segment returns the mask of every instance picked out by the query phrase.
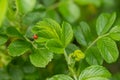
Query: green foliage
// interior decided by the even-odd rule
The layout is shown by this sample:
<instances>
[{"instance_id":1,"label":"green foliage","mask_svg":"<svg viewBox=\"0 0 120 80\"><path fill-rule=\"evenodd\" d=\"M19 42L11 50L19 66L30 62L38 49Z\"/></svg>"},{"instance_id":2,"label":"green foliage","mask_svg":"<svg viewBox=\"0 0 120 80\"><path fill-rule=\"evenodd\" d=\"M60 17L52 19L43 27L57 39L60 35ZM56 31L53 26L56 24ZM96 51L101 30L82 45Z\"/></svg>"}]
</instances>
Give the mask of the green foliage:
<instances>
[{"instance_id":1,"label":"green foliage","mask_svg":"<svg viewBox=\"0 0 120 80\"><path fill-rule=\"evenodd\" d=\"M57 53L63 53L64 52L64 48L62 44L59 40L54 39L50 39L52 40L47 41L46 46L50 51Z\"/></svg>"},{"instance_id":2,"label":"green foliage","mask_svg":"<svg viewBox=\"0 0 120 80\"><path fill-rule=\"evenodd\" d=\"M105 14L101 14L97 20L96 25L96 30L98 35L101 35L107 32L108 32L108 31L112 26L116 18L116 13L111 14L113 15Z\"/></svg>"},{"instance_id":3,"label":"green foliage","mask_svg":"<svg viewBox=\"0 0 120 80\"><path fill-rule=\"evenodd\" d=\"M80 10L76 4L72 1L71 0L67 0L62 2L61 2L59 6L59 10L62 15L67 21L71 22L75 22L80 16Z\"/></svg>"},{"instance_id":4,"label":"green foliage","mask_svg":"<svg viewBox=\"0 0 120 80\"><path fill-rule=\"evenodd\" d=\"M108 37L103 37L105 38L100 38L102 39L98 40L97 44L98 48L101 53L102 56L106 62L110 63L115 62L118 58L119 54L116 43L110 38Z\"/></svg>"},{"instance_id":5,"label":"green foliage","mask_svg":"<svg viewBox=\"0 0 120 80\"><path fill-rule=\"evenodd\" d=\"M96 65L99 64L97 65L102 65L103 61L103 58L101 56L99 51L97 47L92 47L85 52L86 54L86 61L91 65Z\"/></svg>"},{"instance_id":6,"label":"green foliage","mask_svg":"<svg viewBox=\"0 0 120 80\"><path fill-rule=\"evenodd\" d=\"M63 22L62 27L62 33L61 38L62 42L65 47L70 43L73 37L73 33L71 25L69 23Z\"/></svg>"},{"instance_id":7,"label":"green foliage","mask_svg":"<svg viewBox=\"0 0 120 80\"><path fill-rule=\"evenodd\" d=\"M16 2L17 10L21 13L27 13L33 10L34 7L36 3L36 0L16 0Z\"/></svg>"},{"instance_id":8,"label":"green foliage","mask_svg":"<svg viewBox=\"0 0 120 80\"><path fill-rule=\"evenodd\" d=\"M120 73L116 73L118 74L114 74L112 78L109 80L119 80L120 78Z\"/></svg>"},{"instance_id":9,"label":"green foliage","mask_svg":"<svg viewBox=\"0 0 120 80\"><path fill-rule=\"evenodd\" d=\"M62 29L58 23L51 19L47 19L49 18L45 19L44 21L41 21L38 23L37 24L34 28L33 26L32 32L35 34L38 34L38 36L44 39L45 41L46 39L46 45L45 43L47 49L49 50L56 53L64 53L64 50L66 47L71 41L73 37L73 33L72 28L70 24L66 22L63 22L62 27Z\"/></svg>"},{"instance_id":10,"label":"green foliage","mask_svg":"<svg viewBox=\"0 0 120 80\"><path fill-rule=\"evenodd\" d=\"M22 34L14 27L8 27L6 31L8 36L18 38L22 38Z\"/></svg>"},{"instance_id":11,"label":"green foliage","mask_svg":"<svg viewBox=\"0 0 120 80\"><path fill-rule=\"evenodd\" d=\"M119 73L119 53L120 29L119 22L120 24L119 11L119 5L120 1L118 0L114 1L114 0L60 0L4 0L0 0L0 40L0 80L111 80L119 80L119 74L115 75L112 78L110 74ZM117 14L119 16L116 16L116 12Z\"/></svg>"},{"instance_id":12,"label":"green foliage","mask_svg":"<svg viewBox=\"0 0 120 80\"><path fill-rule=\"evenodd\" d=\"M93 4L94 5L98 7L101 5L102 1L103 0L95 0L97 1L93 0L75 0L78 4L83 5Z\"/></svg>"},{"instance_id":13,"label":"green foliage","mask_svg":"<svg viewBox=\"0 0 120 80\"><path fill-rule=\"evenodd\" d=\"M23 54L29 50L30 48L30 44L28 42L21 40L16 40L14 41L9 45L8 50L9 54L13 56L19 56Z\"/></svg>"},{"instance_id":14,"label":"green foliage","mask_svg":"<svg viewBox=\"0 0 120 80\"><path fill-rule=\"evenodd\" d=\"M58 74L60 75L56 75L51 78L47 79L48 80L74 80L72 78L68 76L63 74Z\"/></svg>"},{"instance_id":15,"label":"green foliage","mask_svg":"<svg viewBox=\"0 0 120 80\"><path fill-rule=\"evenodd\" d=\"M48 39L53 39L51 38L59 39L61 34L61 30L60 25L56 22L50 19L44 19L44 21L41 21L38 23L37 24L32 30L34 34L38 34L40 37Z\"/></svg>"},{"instance_id":16,"label":"green foliage","mask_svg":"<svg viewBox=\"0 0 120 80\"><path fill-rule=\"evenodd\" d=\"M11 77L12 75L12 80L22 80L23 79L23 75L24 75L21 69L19 68L21 67L12 67L9 71ZM16 75L15 76L15 74L16 74Z\"/></svg>"},{"instance_id":17,"label":"green foliage","mask_svg":"<svg viewBox=\"0 0 120 80\"><path fill-rule=\"evenodd\" d=\"M7 0L0 0L0 13L1 11L0 16L0 27L2 23L6 14L8 2Z\"/></svg>"},{"instance_id":18,"label":"green foliage","mask_svg":"<svg viewBox=\"0 0 120 80\"><path fill-rule=\"evenodd\" d=\"M78 43L84 46L88 46L92 39L92 36L91 31L89 25L85 22L80 22L80 26L78 26L74 27L74 31L75 37Z\"/></svg>"},{"instance_id":19,"label":"green foliage","mask_svg":"<svg viewBox=\"0 0 120 80\"><path fill-rule=\"evenodd\" d=\"M96 65L92 65L94 66L91 66L82 71L80 77L79 75L79 80L98 80L96 79L101 80L109 80L106 78L111 76L112 75L108 72L110 71L107 71L104 67Z\"/></svg>"},{"instance_id":20,"label":"green foliage","mask_svg":"<svg viewBox=\"0 0 120 80\"><path fill-rule=\"evenodd\" d=\"M114 27L114 28L110 30L111 27L115 20L116 16L116 15L114 12L112 15L108 14L101 14L98 18L96 24L96 29L98 36L88 47L86 51L87 56L86 59L89 64L93 64L92 61L93 60L98 61L100 62L97 64L102 64L102 62L103 58L106 62L110 63L115 62L118 58L119 54L117 46L115 42L115 41L108 37L107 36L111 35L115 30L113 29L117 27ZM96 41L97 43L96 49L97 50L91 51L91 48L94 44L95 46ZM98 54L95 56L95 55L96 53L95 52L97 51ZM101 54L102 58L101 58L99 54ZM110 19L107 17L111 16ZM96 57L97 60L95 60L95 57ZM89 59L91 59L91 58L92 56L92 60ZM91 53L92 55L89 54ZM107 32L109 33L106 33Z\"/></svg>"},{"instance_id":21,"label":"green foliage","mask_svg":"<svg viewBox=\"0 0 120 80\"><path fill-rule=\"evenodd\" d=\"M54 2L57 0L50 0L51 1L48 0L43 0L43 3L47 6L54 4ZM49 1L49 3L47 2Z\"/></svg>"},{"instance_id":22,"label":"green foliage","mask_svg":"<svg viewBox=\"0 0 120 80\"><path fill-rule=\"evenodd\" d=\"M114 40L119 41L120 39L119 35L120 37L120 26L116 26L112 28L110 32L110 35L109 36Z\"/></svg>"},{"instance_id":23,"label":"green foliage","mask_svg":"<svg viewBox=\"0 0 120 80\"><path fill-rule=\"evenodd\" d=\"M0 35L0 45L1 45L7 42L8 38L6 35Z\"/></svg>"},{"instance_id":24,"label":"green foliage","mask_svg":"<svg viewBox=\"0 0 120 80\"><path fill-rule=\"evenodd\" d=\"M53 59L53 54L46 49L36 49L38 50L34 50L34 51L30 56L31 63L37 67L46 67L46 65L47 65L50 60L51 62L52 57Z\"/></svg>"}]
</instances>

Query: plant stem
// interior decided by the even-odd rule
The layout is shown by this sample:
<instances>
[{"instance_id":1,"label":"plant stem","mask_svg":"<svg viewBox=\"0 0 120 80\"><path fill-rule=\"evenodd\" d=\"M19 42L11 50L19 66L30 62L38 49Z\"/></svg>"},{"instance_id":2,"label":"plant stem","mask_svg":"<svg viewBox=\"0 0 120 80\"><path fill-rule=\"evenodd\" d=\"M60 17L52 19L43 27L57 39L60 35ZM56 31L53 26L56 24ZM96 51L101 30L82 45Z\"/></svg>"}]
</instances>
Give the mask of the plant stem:
<instances>
[{"instance_id":1,"label":"plant stem","mask_svg":"<svg viewBox=\"0 0 120 80\"><path fill-rule=\"evenodd\" d=\"M87 48L86 50L87 50L95 44L100 38L101 37L97 37Z\"/></svg>"},{"instance_id":2,"label":"plant stem","mask_svg":"<svg viewBox=\"0 0 120 80\"><path fill-rule=\"evenodd\" d=\"M65 60L67 61L67 64L69 64L68 61L68 56L65 50L64 51Z\"/></svg>"},{"instance_id":3,"label":"plant stem","mask_svg":"<svg viewBox=\"0 0 120 80\"><path fill-rule=\"evenodd\" d=\"M102 35L97 37L87 48L86 51L90 48L100 39L109 35L109 33Z\"/></svg>"},{"instance_id":4,"label":"plant stem","mask_svg":"<svg viewBox=\"0 0 120 80\"><path fill-rule=\"evenodd\" d=\"M34 48L37 49L37 47L32 43L34 42L31 42L25 35L24 38L27 42L31 43Z\"/></svg>"},{"instance_id":5,"label":"plant stem","mask_svg":"<svg viewBox=\"0 0 120 80\"><path fill-rule=\"evenodd\" d=\"M77 80L77 77L75 72L72 67L68 66L69 70L71 73L74 79L75 80Z\"/></svg>"},{"instance_id":6,"label":"plant stem","mask_svg":"<svg viewBox=\"0 0 120 80\"><path fill-rule=\"evenodd\" d=\"M72 75L74 79L75 80L77 80L77 77L75 72L73 68L73 67L70 66L70 61L68 56L65 50L64 49L64 54L66 62L67 62L68 68Z\"/></svg>"}]
</instances>

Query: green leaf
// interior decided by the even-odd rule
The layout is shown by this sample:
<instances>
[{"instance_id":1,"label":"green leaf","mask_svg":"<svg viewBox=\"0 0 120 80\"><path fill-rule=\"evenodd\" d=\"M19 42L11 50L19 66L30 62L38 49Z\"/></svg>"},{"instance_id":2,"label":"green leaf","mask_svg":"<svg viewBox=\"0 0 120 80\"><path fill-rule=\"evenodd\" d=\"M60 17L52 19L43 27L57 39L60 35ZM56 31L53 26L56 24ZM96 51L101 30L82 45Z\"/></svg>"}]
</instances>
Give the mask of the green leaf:
<instances>
[{"instance_id":1,"label":"green leaf","mask_svg":"<svg viewBox=\"0 0 120 80\"><path fill-rule=\"evenodd\" d=\"M111 80L106 78L100 77L95 77L87 79L88 80Z\"/></svg>"},{"instance_id":2,"label":"green leaf","mask_svg":"<svg viewBox=\"0 0 120 80\"><path fill-rule=\"evenodd\" d=\"M8 66L8 65L11 61L12 59L10 55L9 57L9 55L4 53L1 48L0 54L1 60L0 59L0 64L3 65Z\"/></svg>"},{"instance_id":3,"label":"green leaf","mask_svg":"<svg viewBox=\"0 0 120 80\"><path fill-rule=\"evenodd\" d=\"M108 14L104 14L106 13L102 14L98 17L96 24L96 30L98 35L100 35L104 34L109 31L109 30L112 26L116 18L116 13L112 13L112 15Z\"/></svg>"},{"instance_id":4,"label":"green leaf","mask_svg":"<svg viewBox=\"0 0 120 80\"><path fill-rule=\"evenodd\" d=\"M119 54L116 43L110 38L108 37L104 37L100 39L97 41L97 46L102 56L106 62L110 63L115 62L118 58Z\"/></svg>"},{"instance_id":5,"label":"green leaf","mask_svg":"<svg viewBox=\"0 0 120 80\"><path fill-rule=\"evenodd\" d=\"M48 40L46 44L46 46L48 49L49 50L56 53L63 53L64 52L64 48L62 44L59 40L53 39L49 40Z\"/></svg>"},{"instance_id":6,"label":"green leaf","mask_svg":"<svg viewBox=\"0 0 120 80\"><path fill-rule=\"evenodd\" d=\"M9 0L11 1L8 0L8 4L7 15L6 13L7 20L12 21L10 22L14 21L12 22L16 21L17 18L15 14L16 14L16 10L13 10L16 9L15 2L15 0ZM15 6L14 9L13 8L13 6Z\"/></svg>"},{"instance_id":7,"label":"green leaf","mask_svg":"<svg viewBox=\"0 0 120 80\"><path fill-rule=\"evenodd\" d=\"M19 66L17 66L13 65L12 67L11 65L9 69L8 67L8 72L6 73L9 73L11 79L14 80L23 80L24 74L21 67Z\"/></svg>"},{"instance_id":8,"label":"green leaf","mask_svg":"<svg viewBox=\"0 0 120 80\"><path fill-rule=\"evenodd\" d=\"M114 40L115 40L119 41L120 39L120 26L116 26L112 28L109 33L109 37L110 37Z\"/></svg>"},{"instance_id":9,"label":"green leaf","mask_svg":"<svg viewBox=\"0 0 120 80\"><path fill-rule=\"evenodd\" d=\"M92 40L92 36L91 31L89 26L86 22L82 22L81 21L80 26L78 26L74 27L74 31L75 37L77 41L80 45L86 46L89 45Z\"/></svg>"},{"instance_id":10,"label":"green leaf","mask_svg":"<svg viewBox=\"0 0 120 80\"><path fill-rule=\"evenodd\" d=\"M40 32L36 33L39 37L44 38L47 40L47 39L58 38L60 38L58 36L54 34L55 33L50 30L40 30L38 31Z\"/></svg>"},{"instance_id":11,"label":"green leaf","mask_svg":"<svg viewBox=\"0 0 120 80\"><path fill-rule=\"evenodd\" d=\"M68 45L65 49L67 53L73 53L74 51L79 49L80 48L76 46L76 45L72 43Z\"/></svg>"},{"instance_id":12,"label":"green leaf","mask_svg":"<svg viewBox=\"0 0 120 80\"><path fill-rule=\"evenodd\" d=\"M7 35L11 37L16 37L21 38L22 37L22 33L21 35L20 32L14 27L8 27L6 31L7 31Z\"/></svg>"},{"instance_id":13,"label":"green leaf","mask_svg":"<svg viewBox=\"0 0 120 80\"><path fill-rule=\"evenodd\" d=\"M25 31L24 36L23 34L24 39L25 37L32 41L33 40L33 36L36 34L33 34L31 30L32 30L33 26L29 26ZM37 36L38 36L38 35L37 34ZM35 38L35 40L36 40L36 39Z\"/></svg>"},{"instance_id":14,"label":"green leaf","mask_svg":"<svg viewBox=\"0 0 120 80\"><path fill-rule=\"evenodd\" d=\"M36 0L16 0L16 2L17 10L22 13L27 13L33 10L34 7L36 3Z\"/></svg>"},{"instance_id":15,"label":"green leaf","mask_svg":"<svg viewBox=\"0 0 120 80\"><path fill-rule=\"evenodd\" d=\"M61 2L59 6L59 11L66 20L72 23L73 22L75 22L78 18L79 20L80 14L80 10L78 6L72 1L68 0Z\"/></svg>"},{"instance_id":16,"label":"green leaf","mask_svg":"<svg viewBox=\"0 0 120 80\"><path fill-rule=\"evenodd\" d=\"M67 75L61 74L57 75L56 75L51 78L46 79L48 80L74 80L72 78Z\"/></svg>"},{"instance_id":17,"label":"green leaf","mask_svg":"<svg viewBox=\"0 0 120 80\"><path fill-rule=\"evenodd\" d=\"M31 52L30 59L31 62L34 66L39 67L46 67L47 64L52 60L53 56L53 54L46 49L39 49L35 50L32 54Z\"/></svg>"},{"instance_id":18,"label":"green leaf","mask_svg":"<svg viewBox=\"0 0 120 80\"><path fill-rule=\"evenodd\" d=\"M34 28L33 26L32 32L39 35L41 37L50 39L53 38L59 39L61 35L61 29L59 24L55 21L51 19L47 18L42 21L38 22L36 26Z\"/></svg>"},{"instance_id":19,"label":"green leaf","mask_svg":"<svg viewBox=\"0 0 120 80\"><path fill-rule=\"evenodd\" d=\"M6 35L0 35L0 45L1 45L7 42L8 38Z\"/></svg>"},{"instance_id":20,"label":"green leaf","mask_svg":"<svg viewBox=\"0 0 120 80\"><path fill-rule=\"evenodd\" d=\"M0 79L3 80L10 80L11 77L9 76L8 71L4 68L2 67L0 70Z\"/></svg>"},{"instance_id":21,"label":"green leaf","mask_svg":"<svg viewBox=\"0 0 120 80\"><path fill-rule=\"evenodd\" d=\"M22 19L22 24L27 25L25 26L30 26L34 24L39 20L42 18L43 18L43 17L45 14L45 12L39 12L41 11L37 12L31 12L25 15Z\"/></svg>"},{"instance_id":22,"label":"green leaf","mask_svg":"<svg viewBox=\"0 0 120 80\"><path fill-rule=\"evenodd\" d=\"M101 0L75 0L75 2L81 5L87 5L92 4L98 7L100 7L100 6L102 2Z\"/></svg>"},{"instance_id":23,"label":"green leaf","mask_svg":"<svg viewBox=\"0 0 120 80\"><path fill-rule=\"evenodd\" d=\"M6 27L0 27L0 34L6 34Z\"/></svg>"},{"instance_id":24,"label":"green leaf","mask_svg":"<svg viewBox=\"0 0 120 80\"><path fill-rule=\"evenodd\" d=\"M0 0L0 27L3 21L7 10L8 0Z\"/></svg>"},{"instance_id":25,"label":"green leaf","mask_svg":"<svg viewBox=\"0 0 120 80\"><path fill-rule=\"evenodd\" d=\"M101 80L104 79L102 80L107 80L107 78L109 78L111 76L110 72L103 67L98 65L94 65L92 66L91 66L82 71L79 77L79 80ZM105 79L105 78L106 78L106 79Z\"/></svg>"},{"instance_id":26,"label":"green leaf","mask_svg":"<svg viewBox=\"0 0 120 80\"><path fill-rule=\"evenodd\" d=\"M73 37L73 32L72 27L69 23L63 22L62 27L62 37L61 35L63 45L66 47L71 41Z\"/></svg>"},{"instance_id":27,"label":"green leaf","mask_svg":"<svg viewBox=\"0 0 120 80\"><path fill-rule=\"evenodd\" d=\"M53 10L48 10L46 13L45 17L48 18L54 19L55 20L60 23L61 22L61 18L57 11Z\"/></svg>"},{"instance_id":28,"label":"green leaf","mask_svg":"<svg viewBox=\"0 0 120 80\"><path fill-rule=\"evenodd\" d=\"M54 4L56 0L43 0L43 3L47 6L54 5L53 2Z\"/></svg>"},{"instance_id":29,"label":"green leaf","mask_svg":"<svg viewBox=\"0 0 120 80\"><path fill-rule=\"evenodd\" d=\"M93 47L89 48L85 53L86 53L86 61L91 65L96 65L99 64L97 65L102 65L103 61L103 58L101 56L99 51L97 47Z\"/></svg>"},{"instance_id":30,"label":"green leaf","mask_svg":"<svg viewBox=\"0 0 120 80\"><path fill-rule=\"evenodd\" d=\"M21 40L16 40L12 42L8 47L8 51L11 56L19 56L23 54L29 50L31 45L31 44L25 41Z\"/></svg>"}]
</instances>

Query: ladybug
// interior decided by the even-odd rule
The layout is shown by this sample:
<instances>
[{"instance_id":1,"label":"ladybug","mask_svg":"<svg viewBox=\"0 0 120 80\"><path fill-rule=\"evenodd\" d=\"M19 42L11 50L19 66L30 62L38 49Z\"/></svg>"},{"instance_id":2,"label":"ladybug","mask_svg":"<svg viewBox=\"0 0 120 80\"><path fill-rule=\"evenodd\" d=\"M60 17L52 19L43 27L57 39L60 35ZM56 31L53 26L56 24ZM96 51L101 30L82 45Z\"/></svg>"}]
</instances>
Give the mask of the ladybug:
<instances>
[{"instance_id":1,"label":"ladybug","mask_svg":"<svg viewBox=\"0 0 120 80\"><path fill-rule=\"evenodd\" d=\"M33 37L34 39L38 39L38 35L34 34Z\"/></svg>"}]
</instances>

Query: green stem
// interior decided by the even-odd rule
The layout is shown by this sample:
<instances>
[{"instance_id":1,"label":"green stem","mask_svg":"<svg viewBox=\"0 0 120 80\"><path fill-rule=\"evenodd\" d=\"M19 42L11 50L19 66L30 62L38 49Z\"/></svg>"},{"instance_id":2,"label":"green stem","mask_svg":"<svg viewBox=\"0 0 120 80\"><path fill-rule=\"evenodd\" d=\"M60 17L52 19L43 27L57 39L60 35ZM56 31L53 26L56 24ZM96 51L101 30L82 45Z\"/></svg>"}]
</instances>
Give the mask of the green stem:
<instances>
[{"instance_id":1,"label":"green stem","mask_svg":"<svg viewBox=\"0 0 120 80\"><path fill-rule=\"evenodd\" d=\"M68 56L65 50L64 51L65 60L67 61L67 64L69 64L68 61Z\"/></svg>"},{"instance_id":2,"label":"green stem","mask_svg":"<svg viewBox=\"0 0 120 80\"><path fill-rule=\"evenodd\" d=\"M31 42L25 35L24 38L27 42L31 43L34 48L37 49L37 47L32 43L34 42Z\"/></svg>"},{"instance_id":3,"label":"green stem","mask_svg":"<svg viewBox=\"0 0 120 80\"><path fill-rule=\"evenodd\" d=\"M87 47L86 51L90 48L100 39L109 35L109 33L102 35L98 37Z\"/></svg>"},{"instance_id":4,"label":"green stem","mask_svg":"<svg viewBox=\"0 0 120 80\"><path fill-rule=\"evenodd\" d=\"M70 61L68 56L65 50L64 49L64 54L66 62L67 62L68 68L74 79L75 80L77 80L77 77L75 72L73 68L73 67L70 66Z\"/></svg>"}]
</instances>

